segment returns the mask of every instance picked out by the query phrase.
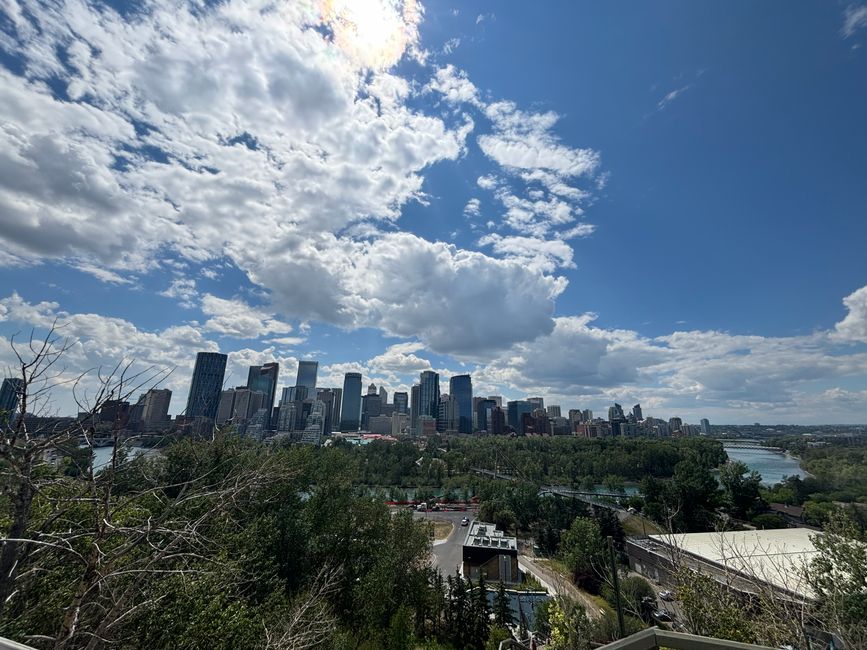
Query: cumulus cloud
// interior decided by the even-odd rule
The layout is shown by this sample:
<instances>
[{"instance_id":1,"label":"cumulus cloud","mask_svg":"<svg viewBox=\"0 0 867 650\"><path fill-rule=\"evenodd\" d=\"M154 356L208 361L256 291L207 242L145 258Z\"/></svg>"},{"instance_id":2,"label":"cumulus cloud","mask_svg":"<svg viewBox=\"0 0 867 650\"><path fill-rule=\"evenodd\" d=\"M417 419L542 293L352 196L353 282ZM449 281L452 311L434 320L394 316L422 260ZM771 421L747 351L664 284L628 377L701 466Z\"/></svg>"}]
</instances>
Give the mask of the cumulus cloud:
<instances>
[{"instance_id":1,"label":"cumulus cloud","mask_svg":"<svg viewBox=\"0 0 867 650\"><path fill-rule=\"evenodd\" d=\"M844 298L843 303L848 312L843 320L837 323L831 337L842 342L860 342L867 343L867 285L855 291Z\"/></svg>"},{"instance_id":2,"label":"cumulus cloud","mask_svg":"<svg viewBox=\"0 0 867 650\"><path fill-rule=\"evenodd\" d=\"M471 198L467 203L464 208L463 212L465 216L470 217L477 217L481 215L481 201L477 198Z\"/></svg>"},{"instance_id":3,"label":"cumulus cloud","mask_svg":"<svg viewBox=\"0 0 867 650\"><path fill-rule=\"evenodd\" d=\"M425 88L440 93L449 104L469 104L477 106L482 106L476 86L469 80L465 72L456 68L451 64L438 68L434 76Z\"/></svg>"},{"instance_id":4,"label":"cumulus cloud","mask_svg":"<svg viewBox=\"0 0 867 650\"><path fill-rule=\"evenodd\" d=\"M261 308L254 307L239 299L225 299L209 294L203 294L201 301L201 311L210 318L204 323L203 330L240 339L254 339L271 334L280 333L287 333L293 330L291 325L277 319L273 314Z\"/></svg>"},{"instance_id":5,"label":"cumulus cloud","mask_svg":"<svg viewBox=\"0 0 867 650\"><path fill-rule=\"evenodd\" d=\"M497 254L520 260L529 268L543 272L552 273L559 268L575 268L572 248L564 242L555 240L551 241L529 237L514 236L506 237L493 233L480 238L479 244L483 246L490 245Z\"/></svg>"},{"instance_id":6,"label":"cumulus cloud","mask_svg":"<svg viewBox=\"0 0 867 650\"><path fill-rule=\"evenodd\" d=\"M189 309L196 305L195 299L198 295L195 280L187 278L175 278L167 288L159 293L159 295L170 298L176 299L181 307Z\"/></svg>"},{"instance_id":7,"label":"cumulus cloud","mask_svg":"<svg viewBox=\"0 0 867 650\"><path fill-rule=\"evenodd\" d=\"M296 5L233 1L195 10L184 4L155 2L128 20L106 7L14 0L17 30L1 44L23 60L25 75L4 72L0 91L0 210L11 217L0 222L2 259L15 260L53 258L79 264L83 258L108 281L119 281L121 271L147 272L167 257L199 263L226 259L258 286L273 289L275 302L284 316L328 321L346 327L371 326L404 336L418 334L444 352L473 346L500 348L550 330L553 301L566 283L508 262L405 235L383 234L409 201L424 200L422 172L436 162L459 157L474 123L467 118L453 126L408 107L409 83L387 71L399 53L416 48L419 7L407 0L385 22L400 33L381 64L358 59L347 34L318 30L317 19ZM232 336L265 336L283 329L273 314L251 318L246 307L212 296L203 299L208 329ZM495 294L511 284L516 307L507 309L516 316L482 336L486 316L467 308L474 290ZM477 101L477 91L465 74L448 65L438 71L431 84L450 101ZM396 260L401 266L386 269L412 279L405 291L396 291L383 268ZM466 322L467 338L446 335L454 319ZM67 84L68 99L57 96L47 82L58 78ZM374 29L346 3L337 3L364 29ZM518 314L520 300L529 300L533 317ZM183 299L184 287L175 284L163 293ZM476 290L461 285L477 269ZM340 18L329 14L324 20L333 27ZM427 264L443 264L430 274Z\"/></svg>"},{"instance_id":8,"label":"cumulus cloud","mask_svg":"<svg viewBox=\"0 0 867 650\"><path fill-rule=\"evenodd\" d=\"M432 350L460 355L479 354L506 348L516 342L550 331L555 298L565 289L566 279L546 275L524 266L516 260L498 259L440 242L433 243L408 233L390 233L362 243L324 234L314 241L301 241L282 259L275 254L262 256L263 263L272 264L266 271L269 277L280 277L271 286L275 305L282 311L302 311L301 316L333 322L348 328L377 326L392 335L422 339ZM323 283L329 284L329 292L320 290ZM309 278L319 278L315 284Z\"/></svg>"},{"instance_id":9,"label":"cumulus cloud","mask_svg":"<svg viewBox=\"0 0 867 650\"><path fill-rule=\"evenodd\" d=\"M504 387L513 398L542 393L554 400L586 407L635 400L650 406L667 417L673 413L715 415L749 421L772 414L785 420L805 418L808 403L813 405L809 416L820 421L857 421L866 415L857 409L857 392L815 386L867 375L867 353L846 353L837 348L826 332L806 336L774 337L736 335L715 331L682 331L655 338L644 337L633 331L595 327L593 314L576 317L557 317L552 332L531 342L518 343L494 361L480 367L473 377L482 385ZM836 413L830 404L838 404L842 410ZM822 404L821 394L829 399Z\"/></svg>"}]
</instances>

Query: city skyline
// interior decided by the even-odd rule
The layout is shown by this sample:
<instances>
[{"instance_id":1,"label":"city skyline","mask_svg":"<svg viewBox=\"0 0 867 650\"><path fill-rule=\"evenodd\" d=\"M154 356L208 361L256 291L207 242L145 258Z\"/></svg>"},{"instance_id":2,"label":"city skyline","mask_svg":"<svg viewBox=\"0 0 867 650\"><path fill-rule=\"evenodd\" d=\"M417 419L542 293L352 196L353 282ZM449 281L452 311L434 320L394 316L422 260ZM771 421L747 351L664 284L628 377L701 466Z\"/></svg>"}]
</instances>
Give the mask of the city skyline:
<instances>
[{"instance_id":1,"label":"city skyline","mask_svg":"<svg viewBox=\"0 0 867 650\"><path fill-rule=\"evenodd\" d=\"M313 385L339 388L350 370L387 391L408 393L423 370L438 373L443 394L450 376L472 375L473 392L514 401L541 394L549 404L604 411L614 402L713 423L867 423L867 214L867 138L861 125L867 110L867 5L805 2L795 8L773 3L618 7L590 3L417 5L413 2L369 2L376 24L394 34L339 31L353 17L284 5L228 2L205 7L173 3L50 6L15 0L0 11L0 281L0 371L15 364L7 341L13 334L45 329L57 320L74 343L67 359L70 374L128 359L174 371L163 386L173 391L171 413L182 411L198 351L226 354L226 388L246 384L250 366L280 365L270 400L295 383L299 358L318 362ZM64 388L54 397L57 411L74 413L72 394ZM378 46L360 51L353 37Z\"/></svg>"}]
</instances>

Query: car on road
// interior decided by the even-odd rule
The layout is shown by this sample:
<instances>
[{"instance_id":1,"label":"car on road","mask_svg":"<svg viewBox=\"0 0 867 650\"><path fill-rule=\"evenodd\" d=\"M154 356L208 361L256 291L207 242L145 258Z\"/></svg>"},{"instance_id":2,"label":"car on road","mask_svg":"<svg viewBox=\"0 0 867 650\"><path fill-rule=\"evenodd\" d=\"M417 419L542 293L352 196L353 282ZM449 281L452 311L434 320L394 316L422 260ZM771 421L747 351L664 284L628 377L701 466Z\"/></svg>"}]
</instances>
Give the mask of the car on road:
<instances>
[{"instance_id":1,"label":"car on road","mask_svg":"<svg viewBox=\"0 0 867 650\"><path fill-rule=\"evenodd\" d=\"M675 597L674 593L668 590L658 591L658 596L661 600L666 601L673 601Z\"/></svg>"},{"instance_id":2,"label":"car on road","mask_svg":"<svg viewBox=\"0 0 867 650\"><path fill-rule=\"evenodd\" d=\"M470 522L469 518L467 517L463 517L461 521L461 526L468 526Z\"/></svg>"},{"instance_id":3,"label":"car on road","mask_svg":"<svg viewBox=\"0 0 867 650\"><path fill-rule=\"evenodd\" d=\"M653 613L653 617L657 620L663 622L672 622L671 616L664 610L660 609Z\"/></svg>"}]
</instances>

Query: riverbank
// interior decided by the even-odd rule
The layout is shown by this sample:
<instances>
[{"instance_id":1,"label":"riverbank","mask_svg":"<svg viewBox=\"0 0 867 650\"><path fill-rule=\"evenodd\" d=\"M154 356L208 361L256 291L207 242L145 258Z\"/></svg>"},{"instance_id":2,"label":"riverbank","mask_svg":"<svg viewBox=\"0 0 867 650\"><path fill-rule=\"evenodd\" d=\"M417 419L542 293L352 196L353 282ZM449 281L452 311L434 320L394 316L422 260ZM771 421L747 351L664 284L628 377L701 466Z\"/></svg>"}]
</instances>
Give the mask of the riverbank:
<instances>
[{"instance_id":1,"label":"riverbank","mask_svg":"<svg viewBox=\"0 0 867 650\"><path fill-rule=\"evenodd\" d=\"M723 446L730 461L739 461L745 463L750 469L758 472L762 477L762 484L768 487L781 482L787 476L792 476L796 475L802 478L809 476L808 472L801 467L801 460L787 451L779 451L758 447L754 448L740 447L728 447Z\"/></svg>"}]
</instances>

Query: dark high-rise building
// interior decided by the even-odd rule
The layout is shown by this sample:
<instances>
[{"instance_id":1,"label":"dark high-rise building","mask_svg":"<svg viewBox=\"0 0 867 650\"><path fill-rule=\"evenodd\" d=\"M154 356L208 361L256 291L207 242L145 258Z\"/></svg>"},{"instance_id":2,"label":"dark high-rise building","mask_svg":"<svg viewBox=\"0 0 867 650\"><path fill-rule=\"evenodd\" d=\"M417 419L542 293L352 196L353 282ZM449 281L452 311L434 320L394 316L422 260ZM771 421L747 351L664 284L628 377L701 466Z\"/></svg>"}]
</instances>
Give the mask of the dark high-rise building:
<instances>
[{"instance_id":1,"label":"dark high-rise building","mask_svg":"<svg viewBox=\"0 0 867 650\"><path fill-rule=\"evenodd\" d=\"M127 425L130 414L130 402L121 400L106 400L102 405L100 409L99 422L109 424L116 428L123 428Z\"/></svg>"},{"instance_id":2,"label":"dark high-rise building","mask_svg":"<svg viewBox=\"0 0 867 650\"><path fill-rule=\"evenodd\" d=\"M495 401L487 398L482 398L478 400L476 408L476 420L478 431L484 431L491 432L491 425L492 411L498 407Z\"/></svg>"},{"instance_id":3,"label":"dark high-rise building","mask_svg":"<svg viewBox=\"0 0 867 650\"><path fill-rule=\"evenodd\" d=\"M315 395L315 391L318 371L318 361L303 360L298 362L298 367L296 379L296 387L303 386L307 388L307 397L312 399Z\"/></svg>"},{"instance_id":4,"label":"dark high-rise building","mask_svg":"<svg viewBox=\"0 0 867 650\"><path fill-rule=\"evenodd\" d=\"M461 433L472 433L473 428L472 389L472 383L470 374L454 376L450 378L449 393L456 402L456 428Z\"/></svg>"},{"instance_id":5,"label":"dark high-rise building","mask_svg":"<svg viewBox=\"0 0 867 650\"><path fill-rule=\"evenodd\" d=\"M151 426L169 421L168 411L172 395L172 391L168 389L149 389L144 396L141 420L146 426Z\"/></svg>"},{"instance_id":6,"label":"dark high-rise building","mask_svg":"<svg viewBox=\"0 0 867 650\"><path fill-rule=\"evenodd\" d=\"M439 383L439 377L438 373L431 371L423 371L420 375L419 415L427 415L437 420L439 413L440 392Z\"/></svg>"},{"instance_id":7,"label":"dark high-rise building","mask_svg":"<svg viewBox=\"0 0 867 650\"><path fill-rule=\"evenodd\" d=\"M343 390L341 417L340 427L341 431L348 431L353 432L358 430L360 426L361 398L362 384L362 377L361 373L351 372L345 374Z\"/></svg>"},{"instance_id":8,"label":"dark high-rise building","mask_svg":"<svg viewBox=\"0 0 867 650\"><path fill-rule=\"evenodd\" d=\"M706 418L702 418L700 421L701 433L705 435L710 435L711 431L710 426L710 421Z\"/></svg>"},{"instance_id":9,"label":"dark high-rise building","mask_svg":"<svg viewBox=\"0 0 867 650\"><path fill-rule=\"evenodd\" d=\"M365 431L369 430L370 422L370 417L376 417L382 414L382 400L379 394L369 391L367 395L362 396L361 423L361 428Z\"/></svg>"},{"instance_id":10,"label":"dark high-rise building","mask_svg":"<svg viewBox=\"0 0 867 650\"><path fill-rule=\"evenodd\" d=\"M496 405L491 411L488 432L493 435L504 435L506 432L506 414L502 408Z\"/></svg>"},{"instance_id":11,"label":"dark high-rise building","mask_svg":"<svg viewBox=\"0 0 867 650\"><path fill-rule=\"evenodd\" d=\"M271 362L260 366L251 366L249 369L247 387L252 391L257 391L263 394L262 408L266 409L266 413L264 417L263 424L264 429L267 430L271 428L270 416L273 409L276 394L279 371L279 364L275 362Z\"/></svg>"},{"instance_id":12,"label":"dark high-rise building","mask_svg":"<svg viewBox=\"0 0 867 650\"><path fill-rule=\"evenodd\" d=\"M642 410L640 403L633 406L632 412L636 420L639 421L644 420Z\"/></svg>"},{"instance_id":13,"label":"dark high-rise building","mask_svg":"<svg viewBox=\"0 0 867 650\"><path fill-rule=\"evenodd\" d=\"M327 388L325 389L317 389L316 394L316 399L323 403L322 414L322 433L329 436L333 430L333 412L335 400L335 394L333 389Z\"/></svg>"},{"instance_id":14,"label":"dark high-rise building","mask_svg":"<svg viewBox=\"0 0 867 650\"><path fill-rule=\"evenodd\" d=\"M20 378L5 378L0 389L0 412L5 413L4 417L11 421L18 407L20 397L23 386L23 380Z\"/></svg>"},{"instance_id":15,"label":"dark high-rise building","mask_svg":"<svg viewBox=\"0 0 867 650\"><path fill-rule=\"evenodd\" d=\"M546 407L546 412L548 417L552 418L557 417L561 417L561 407L558 405L550 405Z\"/></svg>"},{"instance_id":16,"label":"dark high-rise building","mask_svg":"<svg viewBox=\"0 0 867 650\"><path fill-rule=\"evenodd\" d=\"M188 398L185 414L188 418L203 417L215 420L224 378L227 359L227 355L218 353L206 352L199 352L197 355Z\"/></svg>"},{"instance_id":17,"label":"dark high-rise building","mask_svg":"<svg viewBox=\"0 0 867 650\"><path fill-rule=\"evenodd\" d=\"M532 415L535 405L528 400L517 400L507 402L507 425L519 434L524 434L524 414Z\"/></svg>"},{"instance_id":18,"label":"dark high-rise building","mask_svg":"<svg viewBox=\"0 0 867 650\"><path fill-rule=\"evenodd\" d=\"M395 392L393 395L394 412L401 414L408 414L408 394L405 392Z\"/></svg>"},{"instance_id":19,"label":"dark high-rise building","mask_svg":"<svg viewBox=\"0 0 867 650\"><path fill-rule=\"evenodd\" d=\"M343 388L332 388L331 390L334 396L332 408L331 425L333 430L339 430ZM332 431L328 431L329 435Z\"/></svg>"},{"instance_id":20,"label":"dark high-rise building","mask_svg":"<svg viewBox=\"0 0 867 650\"><path fill-rule=\"evenodd\" d=\"M221 392L216 418L216 423L220 425L231 419L234 409L234 396L235 392L233 388L230 388Z\"/></svg>"},{"instance_id":21,"label":"dark high-rise building","mask_svg":"<svg viewBox=\"0 0 867 650\"><path fill-rule=\"evenodd\" d=\"M420 413L420 385L416 384L411 387L410 412L410 428L413 435L418 435L418 420Z\"/></svg>"},{"instance_id":22,"label":"dark high-rise building","mask_svg":"<svg viewBox=\"0 0 867 650\"><path fill-rule=\"evenodd\" d=\"M382 405L384 405L388 404L388 392L384 387L383 385L380 385L379 390L379 397L380 395Z\"/></svg>"}]
</instances>

